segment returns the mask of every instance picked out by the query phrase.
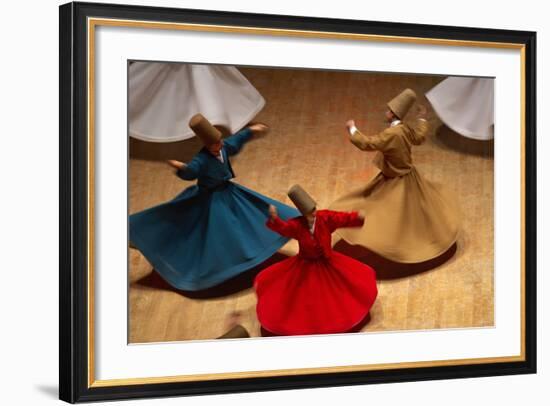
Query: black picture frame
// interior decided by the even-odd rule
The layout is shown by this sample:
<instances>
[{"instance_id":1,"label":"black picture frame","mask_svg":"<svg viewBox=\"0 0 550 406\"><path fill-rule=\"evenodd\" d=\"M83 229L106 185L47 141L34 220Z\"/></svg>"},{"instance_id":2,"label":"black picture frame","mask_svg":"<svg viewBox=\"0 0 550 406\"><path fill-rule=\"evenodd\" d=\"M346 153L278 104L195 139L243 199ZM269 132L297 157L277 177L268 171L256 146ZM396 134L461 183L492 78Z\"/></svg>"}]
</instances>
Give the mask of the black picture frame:
<instances>
[{"instance_id":1,"label":"black picture frame","mask_svg":"<svg viewBox=\"0 0 550 406\"><path fill-rule=\"evenodd\" d=\"M241 392L442 379L536 373L536 32L333 19L134 6L85 3L76 2L59 6L60 30L59 34L60 64L59 78L60 84L59 124L60 128L60 215L59 327L60 399L72 403L77 402L136 398ZM410 368L357 372L324 373L290 376L264 377L187 382L161 383L99 387L90 386L88 376L88 294L87 213L89 201L87 185L87 130L88 121L87 98L87 22L88 17L98 17L137 20L283 29L426 38L520 44L525 48L525 99L524 122L525 135L524 200L525 253L524 260L525 278L524 305L525 360L515 362L504 362L481 364Z\"/></svg>"}]
</instances>

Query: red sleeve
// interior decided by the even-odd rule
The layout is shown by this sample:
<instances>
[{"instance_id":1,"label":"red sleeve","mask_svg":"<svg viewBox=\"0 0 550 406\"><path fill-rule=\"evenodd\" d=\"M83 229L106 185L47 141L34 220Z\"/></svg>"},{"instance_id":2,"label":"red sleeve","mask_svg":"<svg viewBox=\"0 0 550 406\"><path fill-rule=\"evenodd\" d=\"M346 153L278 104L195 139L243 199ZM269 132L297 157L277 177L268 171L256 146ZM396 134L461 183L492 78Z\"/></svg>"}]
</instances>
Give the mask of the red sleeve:
<instances>
[{"instance_id":1,"label":"red sleeve","mask_svg":"<svg viewBox=\"0 0 550 406\"><path fill-rule=\"evenodd\" d=\"M290 238L296 238L297 230L296 223L291 218L289 221L285 221L278 217L274 219L269 218L266 223L267 227L283 236Z\"/></svg>"},{"instance_id":2,"label":"red sleeve","mask_svg":"<svg viewBox=\"0 0 550 406\"><path fill-rule=\"evenodd\" d=\"M363 225L364 219L360 218L357 211L349 212L342 212L326 210L325 214L327 222L332 232L338 228L347 227L359 227Z\"/></svg>"}]
</instances>

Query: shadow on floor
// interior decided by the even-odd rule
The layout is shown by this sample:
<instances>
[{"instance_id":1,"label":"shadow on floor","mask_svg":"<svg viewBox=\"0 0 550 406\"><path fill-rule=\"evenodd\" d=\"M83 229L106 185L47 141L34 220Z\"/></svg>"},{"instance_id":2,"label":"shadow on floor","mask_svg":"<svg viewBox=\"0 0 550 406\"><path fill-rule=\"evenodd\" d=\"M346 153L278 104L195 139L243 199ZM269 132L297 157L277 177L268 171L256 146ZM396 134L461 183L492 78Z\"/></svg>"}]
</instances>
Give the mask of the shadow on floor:
<instances>
[{"instance_id":1,"label":"shadow on floor","mask_svg":"<svg viewBox=\"0 0 550 406\"><path fill-rule=\"evenodd\" d=\"M216 286L206 289L198 291L185 291L176 289L169 284L154 270L146 276L134 283L138 286L162 290L168 290L179 293L187 297L197 299L204 299L228 296L249 288L253 286L254 279L259 272L267 267L288 257L279 253L277 253L267 260L250 270L240 274Z\"/></svg>"},{"instance_id":2,"label":"shadow on floor","mask_svg":"<svg viewBox=\"0 0 550 406\"><path fill-rule=\"evenodd\" d=\"M361 332L361 331L371 320L370 312L365 318L350 330L341 333L352 333ZM275 334L267 330L262 327L260 327L261 336L264 337L275 337L280 336L282 335Z\"/></svg>"},{"instance_id":3,"label":"shadow on floor","mask_svg":"<svg viewBox=\"0 0 550 406\"><path fill-rule=\"evenodd\" d=\"M198 137L193 137L189 139L181 141L164 143L148 142L129 137L129 155L131 159L138 159L152 161L163 161L171 159L187 162L204 146ZM222 133L225 136L229 135L229 131L224 127L216 126Z\"/></svg>"},{"instance_id":4,"label":"shadow on floor","mask_svg":"<svg viewBox=\"0 0 550 406\"><path fill-rule=\"evenodd\" d=\"M401 278L410 276L430 270L439 266L446 262L454 256L457 250L457 243L453 244L448 250L438 257L428 261L412 264L399 263L384 258L363 247L349 244L343 240L339 240L334 247L336 251L349 256L369 265L375 269L377 280L385 280Z\"/></svg>"}]
</instances>

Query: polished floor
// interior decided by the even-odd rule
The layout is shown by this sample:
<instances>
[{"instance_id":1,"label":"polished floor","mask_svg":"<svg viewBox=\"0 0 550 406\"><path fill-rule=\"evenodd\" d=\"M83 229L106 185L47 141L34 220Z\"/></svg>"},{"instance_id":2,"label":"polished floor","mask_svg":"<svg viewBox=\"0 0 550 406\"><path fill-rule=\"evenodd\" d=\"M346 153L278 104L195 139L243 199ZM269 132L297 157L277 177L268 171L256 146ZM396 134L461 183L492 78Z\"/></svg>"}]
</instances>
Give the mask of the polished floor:
<instances>
[{"instance_id":1,"label":"polished floor","mask_svg":"<svg viewBox=\"0 0 550 406\"><path fill-rule=\"evenodd\" d=\"M373 175L372 154L358 150L348 141L344 126L345 120L353 118L361 132L374 133L384 129L383 116L386 102L406 87L414 89L430 112L431 132L426 143L414 149L413 157L418 170L428 179L451 186L461 209L462 220L460 236L453 256L437 266L430 264L408 269L405 278L394 271L397 265L375 257L364 258L377 269L379 296L362 331L391 331L492 326L494 322L493 175L493 143L467 140L444 126L432 112L423 94L445 78L423 75L398 75L346 72L242 68L243 72L267 100L266 106L256 119L271 126L268 136L251 141L232 162L237 182L261 193L288 203L286 192L293 183L300 183L316 198L320 207L326 206L345 192L360 187ZM130 249L129 284L129 342L136 343L215 338L224 333L236 311L242 324L253 337L261 334L255 311L256 298L251 283L257 268L211 291L190 294L173 290L155 273L149 263L138 251ZM192 183L180 180L166 163L166 159L189 160L200 147L196 139L170 144L151 144L130 139L130 214L170 199ZM289 243L273 261L296 252L296 243Z\"/></svg>"}]
</instances>

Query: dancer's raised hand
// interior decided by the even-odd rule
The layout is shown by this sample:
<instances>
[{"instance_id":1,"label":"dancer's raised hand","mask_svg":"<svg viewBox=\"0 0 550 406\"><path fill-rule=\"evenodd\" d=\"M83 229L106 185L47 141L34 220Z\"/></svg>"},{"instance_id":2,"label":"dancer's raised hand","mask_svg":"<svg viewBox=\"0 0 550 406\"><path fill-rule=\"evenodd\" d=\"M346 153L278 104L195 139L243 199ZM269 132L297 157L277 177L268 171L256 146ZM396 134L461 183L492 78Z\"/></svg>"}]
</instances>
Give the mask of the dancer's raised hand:
<instances>
[{"instance_id":1,"label":"dancer's raised hand","mask_svg":"<svg viewBox=\"0 0 550 406\"><path fill-rule=\"evenodd\" d=\"M425 105L419 104L416 109L417 111L417 118L420 119L426 119L427 117L427 109Z\"/></svg>"},{"instance_id":2,"label":"dancer's raised hand","mask_svg":"<svg viewBox=\"0 0 550 406\"><path fill-rule=\"evenodd\" d=\"M278 214L277 208L273 205L270 205L269 208L269 214L271 219L273 219L277 218Z\"/></svg>"},{"instance_id":3,"label":"dancer's raised hand","mask_svg":"<svg viewBox=\"0 0 550 406\"><path fill-rule=\"evenodd\" d=\"M252 131L255 136L268 134L269 128L266 124L261 123L257 123L249 126L250 130Z\"/></svg>"},{"instance_id":4,"label":"dancer's raised hand","mask_svg":"<svg viewBox=\"0 0 550 406\"><path fill-rule=\"evenodd\" d=\"M176 169L180 170L181 169L186 169L188 165L180 161L174 160L167 160L168 164Z\"/></svg>"}]
</instances>

